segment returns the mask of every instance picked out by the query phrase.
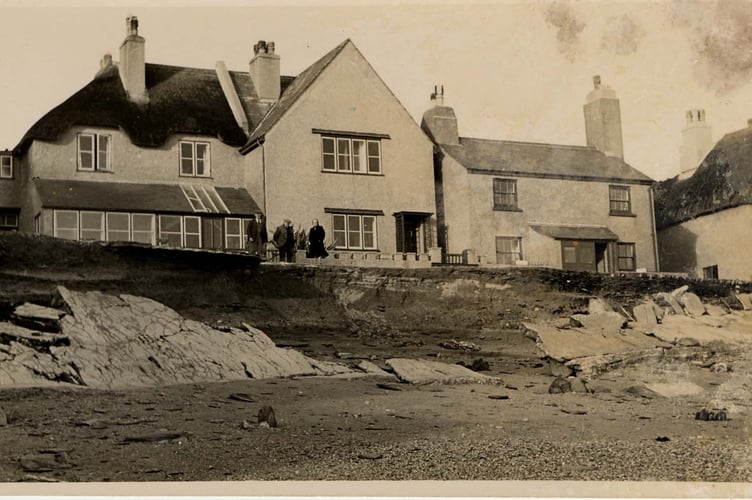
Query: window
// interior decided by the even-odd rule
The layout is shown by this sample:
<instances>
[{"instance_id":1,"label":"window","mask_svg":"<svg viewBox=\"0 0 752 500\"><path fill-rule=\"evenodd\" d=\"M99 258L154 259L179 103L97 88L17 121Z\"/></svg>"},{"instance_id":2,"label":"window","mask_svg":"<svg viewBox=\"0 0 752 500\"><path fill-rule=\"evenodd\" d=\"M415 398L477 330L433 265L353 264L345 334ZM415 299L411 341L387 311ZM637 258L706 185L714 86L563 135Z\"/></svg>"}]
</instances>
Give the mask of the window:
<instances>
[{"instance_id":1,"label":"window","mask_svg":"<svg viewBox=\"0 0 752 500\"><path fill-rule=\"evenodd\" d=\"M9 179L13 179L13 157L10 155L0 155L0 178Z\"/></svg>"},{"instance_id":2,"label":"window","mask_svg":"<svg viewBox=\"0 0 752 500\"><path fill-rule=\"evenodd\" d=\"M521 237L496 237L496 260L498 264L502 264L511 265L515 264L517 260L522 260L521 245Z\"/></svg>"},{"instance_id":3,"label":"window","mask_svg":"<svg viewBox=\"0 0 752 500\"><path fill-rule=\"evenodd\" d=\"M132 227L131 237L132 241L153 245L155 242L155 232L154 228L155 216L151 214L135 214L131 214L131 229Z\"/></svg>"},{"instance_id":4,"label":"window","mask_svg":"<svg viewBox=\"0 0 752 500\"><path fill-rule=\"evenodd\" d=\"M214 213L221 212L230 213L228 209L214 188L210 186L190 185L181 185L182 191L192 208L194 212L210 212Z\"/></svg>"},{"instance_id":5,"label":"window","mask_svg":"<svg viewBox=\"0 0 752 500\"><path fill-rule=\"evenodd\" d=\"M504 179L494 178L493 182L494 210L518 210L517 195L517 181L513 179Z\"/></svg>"},{"instance_id":6,"label":"window","mask_svg":"<svg viewBox=\"0 0 752 500\"><path fill-rule=\"evenodd\" d=\"M14 212L4 212L0 211L0 231L10 231L18 229L18 214Z\"/></svg>"},{"instance_id":7,"label":"window","mask_svg":"<svg viewBox=\"0 0 752 500\"><path fill-rule=\"evenodd\" d=\"M635 248L635 243L617 243L617 266L619 271L633 271L636 269Z\"/></svg>"},{"instance_id":8,"label":"window","mask_svg":"<svg viewBox=\"0 0 752 500\"><path fill-rule=\"evenodd\" d=\"M238 218L225 218L225 247L229 249L242 249L244 241L243 221Z\"/></svg>"},{"instance_id":9,"label":"window","mask_svg":"<svg viewBox=\"0 0 752 500\"><path fill-rule=\"evenodd\" d=\"M711 266L703 267L703 278L706 279L715 279L715 280L719 279L718 269L718 265L713 265Z\"/></svg>"},{"instance_id":10,"label":"window","mask_svg":"<svg viewBox=\"0 0 752 500\"><path fill-rule=\"evenodd\" d=\"M631 204L630 187L626 186L612 186L609 187L610 215L632 215L631 210Z\"/></svg>"},{"instance_id":11,"label":"window","mask_svg":"<svg viewBox=\"0 0 752 500\"><path fill-rule=\"evenodd\" d=\"M54 210L54 236L56 237L73 240L78 240L79 236L79 219L78 212L76 211Z\"/></svg>"},{"instance_id":12,"label":"window","mask_svg":"<svg viewBox=\"0 0 752 500\"><path fill-rule=\"evenodd\" d=\"M333 236L335 247L341 249L358 249L375 250L377 241L376 234L376 217L371 215L339 214L332 214L332 220Z\"/></svg>"},{"instance_id":13,"label":"window","mask_svg":"<svg viewBox=\"0 0 752 500\"><path fill-rule=\"evenodd\" d=\"M93 171L98 170L107 171L111 171L111 137L108 135L83 133L78 135L78 169L85 171Z\"/></svg>"},{"instance_id":14,"label":"window","mask_svg":"<svg viewBox=\"0 0 752 500\"><path fill-rule=\"evenodd\" d=\"M90 212L80 211L80 239L83 240L103 241L105 232L104 229L104 212Z\"/></svg>"},{"instance_id":15,"label":"window","mask_svg":"<svg viewBox=\"0 0 752 500\"><path fill-rule=\"evenodd\" d=\"M130 241L130 215L127 213L110 213L109 211L106 215L106 223L107 241Z\"/></svg>"},{"instance_id":16,"label":"window","mask_svg":"<svg viewBox=\"0 0 752 500\"><path fill-rule=\"evenodd\" d=\"M186 141L181 141L179 145L180 153L180 176L210 177L210 148L208 142Z\"/></svg>"},{"instance_id":17,"label":"window","mask_svg":"<svg viewBox=\"0 0 752 500\"><path fill-rule=\"evenodd\" d=\"M159 239L160 243L175 247L182 247L182 216L166 215L159 215Z\"/></svg>"},{"instance_id":18,"label":"window","mask_svg":"<svg viewBox=\"0 0 752 500\"><path fill-rule=\"evenodd\" d=\"M381 164L380 140L361 138L339 137L322 136L322 171L331 172L378 175L382 173Z\"/></svg>"},{"instance_id":19,"label":"window","mask_svg":"<svg viewBox=\"0 0 752 500\"><path fill-rule=\"evenodd\" d=\"M41 220L41 213L39 213L35 216L34 221L34 234L38 235L42 233Z\"/></svg>"},{"instance_id":20,"label":"window","mask_svg":"<svg viewBox=\"0 0 752 500\"><path fill-rule=\"evenodd\" d=\"M201 248L201 221L200 217L190 216L184 216L184 246L188 248Z\"/></svg>"}]
</instances>

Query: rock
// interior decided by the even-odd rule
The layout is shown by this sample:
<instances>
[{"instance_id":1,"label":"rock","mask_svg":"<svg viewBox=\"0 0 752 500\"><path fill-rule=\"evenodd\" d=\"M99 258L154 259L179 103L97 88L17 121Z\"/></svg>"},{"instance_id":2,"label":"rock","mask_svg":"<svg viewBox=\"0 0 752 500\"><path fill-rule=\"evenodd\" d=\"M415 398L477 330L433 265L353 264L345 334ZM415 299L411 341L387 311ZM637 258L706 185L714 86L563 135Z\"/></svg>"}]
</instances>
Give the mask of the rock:
<instances>
[{"instance_id":1,"label":"rock","mask_svg":"<svg viewBox=\"0 0 752 500\"><path fill-rule=\"evenodd\" d=\"M47 352L51 346L65 346L70 345L70 341L67 336L58 334L33 330L8 322L0 322L0 339L6 344L10 342L17 342L40 351Z\"/></svg>"},{"instance_id":2,"label":"rock","mask_svg":"<svg viewBox=\"0 0 752 500\"><path fill-rule=\"evenodd\" d=\"M383 377L389 377L393 378L392 374L386 371L371 361L363 360L356 365L356 368L369 375L373 375Z\"/></svg>"},{"instance_id":3,"label":"rock","mask_svg":"<svg viewBox=\"0 0 752 500\"><path fill-rule=\"evenodd\" d=\"M258 416L258 421L259 425L266 423L269 427L273 428L277 427L277 423L274 411L271 406L264 406L259 409Z\"/></svg>"},{"instance_id":4,"label":"rock","mask_svg":"<svg viewBox=\"0 0 752 500\"><path fill-rule=\"evenodd\" d=\"M597 314L609 312L613 312L614 310L610 304L604 299L599 297L594 297L589 300L588 305L588 314L592 315Z\"/></svg>"},{"instance_id":5,"label":"rock","mask_svg":"<svg viewBox=\"0 0 752 500\"><path fill-rule=\"evenodd\" d=\"M700 346L700 342L697 340L691 337L683 337L676 339L675 344L675 345L685 347L695 347Z\"/></svg>"},{"instance_id":6,"label":"rock","mask_svg":"<svg viewBox=\"0 0 752 500\"><path fill-rule=\"evenodd\" d=\"M647 399L655 399L661 396L654 391L644 386L630 386L623 391L626 393L635 396Z\"/></svg>"},{"instance_id":7,"label":"rock","mask_svg":"<svg viewBox=\"0 0 752 500\"><path fill-rule=\"evenodd\" d=\"M358 456L359 459L371 460L375 460L380 459L384 456L380 453L376 452L366 452L362 453L359 453Z\"/></svg>"},{"instance_id":8,"label":"rock","mask_svg":"<svg viewBox=\"0 0 752 500\"><path fill-rule=\"evenodd\" d=\"M264 422L260 422L258 425L259 428L264 429L270 429L271 427L269 423L265 421Z\"/></svg>"},{"instance_id":9,"label":"rock","mask_svg":"<svg viewBox=\"0 0 752 500\"><path fill-rule=\"evenodd\" d=\"M95 429L104 429L109 426L109 422L107 420L95 418L96 419L92 419L77 421L75 422L75 426L87 427L91 427Z\"/></svg>"},{"instance_id":10,"label":"rock","mask_svg":"<svg viewBox=\"0 0 752 500\"><path fill-rule=\"evenodd\" d=\"M645 303L652 307L657 321L660 323L663 318L666 314L667 308L662 307L657 304L653 301L648 299Z\"/></svg>"},{"instance_id":11,"label":"rock","mask_svg":"<svg viewBox=\"0 0 752 500\"><path fill-rule=\"evenodd\" d=\"M680 304L672 294L661 292L662 293L655 294L654 298L659 305L670 308L674 314L684 315L684 311Z\"/></svg>"},{"instance_id":12,"label":"rock","mask_svg":"<svg viewBox=\"0 0 752 500\"><path fill-rule=\"evenodd\" d=\"M571 319L569 318L556 318L556 319L551 322L551 323L555 328L564 329L569 329L571 325Z\"/></svg>"},{"instance_id":13,"label":"rock","mask_svg":"<svg viewBox=\"0 0 752 500\"><path fill-rule=\"evenodd\" d=\"M560 394L564 393L571 392L572 388L571 384L568 379L565 379L561 377L557 377L551 384L548 390L549 394Z\"/></svg>"},{"instance_id":14,"label":"rock","mask_svg":"<svg viewBox=\"0 0 752 500\"><path fill-rule=\"evenodd\" d=\"M730 366L726 363L722 362L718 362L713 364L710 366L710 371L714 373L720 373L731 372L732 370Z\"/></svg>"},{"instance_id":15,"label":"rock","mask_svg":"<svg viewBox=\"0 0 752 500\"><path fill-rule=\"evenodd\" d=\"M50 472L57 469L61 469L70 468L70 464L67 459L67 454L65 457L40 455L42 456L32 455L24 455L18 459L19 466L26 472Z\"/></svg>"},{"instance_id":16,"label":"rock","mask_svg":"<svg viewBox=\"0 0 752 500\"><path fill-rule=\"evenodd\" d=\"M241 428L247 430L254 428L255 427L246 420L242 420L244 421L241 424Z\"/></svg>"},{"instance_id":17,"label":"rock","mask_svg":"<svg viewBox=\"0 0 752 500\"><path fill-rule=\"evenodd\" d=\"M679 301L681 296L685 294L689 288L687 284L676 289L671 292L671 296L676 300Z\"/></svg>"},{"instance_id":18,"label":"rock","mask_svg":"<svg viewBox=\"0 0 752 500\"><path fill-rule=\"evenodd\" d=\"M734 293L735 297L741 305L744 310L752 310L752 293Z\"/></svg>"},{"instance_id":19,"label":"rock","mask_svg":"<svg viewBox=\"0 0 752 500\"><path fill-rule=\"evenodd\" d=\"M477 358L469 365L462 361L457 362L458 365L465 367L471 370L476 372L481 371L489 371L490 367L489 363L482 358Z\"/></svg>"},{"instance_id":20,"label":"rock","mask_svg":"<svg viewBox=\"0 0 752 500\"><path fill-rule=\"evenodd\" d=\"M705 309L708 315L712 317L721 317L726 315L727 311L722 307L717 305L711 304L706 304Z\"/></svg>"},{"instance_id":21,"label":"rock","mask_svg":"<svg viewBox=\"0 0 752 500\"><path fill-rule=\"evenodd\" d=\"M510 396L506 395L489 395L488 398L494 400L508 400Z\"/></svg>"},{"instance_id":22,"label":"rock","mask_svg":"<svg viewBox=\"0 0 752 500\"><path fill-rule=\"evenodd\" d=\"M695 419L703 421L724 421L728 420L725 410L711 410L703 409L695 413Z\"/></svg>"},{"instance_id":23,"label":"rock","mask_svg":"<svg viewBox=\"0 0 752 500\"><path fill-rule=\"evenodd\" d=\"M152 442L171 441L182 438L187 436L187 433L180 431L169 432L167 431L160 431L152 433L132 436L127 436L123 438L123 443L142 442Z\"/></svg>"},{"instance_id":24,"label":"rock","mask_svg":"<svg viewBox=\"0 0 752 500\"><path fill-rule=\"evenodd\" d=\"M617 305L616 308L616 312L620 313L621 315L629 321L633 321L632 322L636 321L634 317L621 305Z\"/></svg>"},{"instance_id":25,"label":"rock","mask_svg":"<svg viewBox=\"0 0 752 500\"><path fill-rule=\"evenodd\" d=\"M382 383L377 383L376 385L377 387L385 390L394 391L402 391L402 388L392 384Z\"/></svg>"},{"instance_id":26,"label":"rock","mask_svg":"<svg viewBox=\"0 0 752 500\"><path fill-rule=\"evenodd\" d=\"M451 384L480 383L501 384L501 379L478 373L458 365L425 360L400 358L393 358L385 361L394 371L399 380L412 384L428 384L432 383Z\"/></svg>"},{"instance_id":27,"label":"rock","mask_svg":"<svg viewBox=\"0 0 752 500\"><path fill-rule=\"evenodd\" d=\"M256 401L249 395L244 393L233 393L228 396L228 399L239 401L252 403Z\"/></svg>"},{"instance_id":28,"label":"rock","mask_svg":"<svg viewBox=\"0 0 752 500\"><path fill-rule=\"evenodd\" d=\"M572 375L574 371L572 368L561 362L554 359L548 358L546 366L547 370L545 371L550 375L556 377L561 377L566 378Z\"/></svg>"},{"instance_id":29,"label":"rock","mask_svg":"<svg viewBox=\"0 0 752 500\"><path fill-rule=\"evenodd\" d=\"M571 392L578 393L586 393L586 394L591 392L587 386L586 382L584 380L577 377L570 377L566 380L569 380Z\"/></svg>"},{"instance_id":30,"label":"rock","mask_svg":"<svg viewBox=\"0 0 752 500\"><path fill-rule=\"evenodd\" d=\"M586 315L576 314L571 317L572 325L576 327L581 327L591 332L596 333L609 334L618 333L624 325L627 320L620 314L614 311L595 314L590 314Z\"/></svg>"},{"instance_id":31,"label":"rock","mask_svg":"<svg viewBox=\"0 0 752 500\"><path fill-rule=\"evenodd\" d=\"M3 410L1 406L0 408L0 427L3 427L8 425L8 421L7 416Z\"/></svg>"},{"instance_id":32,"label":"rock","mask_svg":"<svg viewBox=\"0 0 752 500\"><path fill-rule=\"evenodd\" d=\"M691 382L670 382L668 383L654 383L646 384L646 387L650 390L664 397L669 398L694 395L700 394L703 392L703 388L698 385Z\"/></svg>"},{"instance_id":33,"label":"rock","mask_svg":"<svg viewBox=\"0 0 752 500\"><path fill-rule=\"evenodd\" d=\"M705 308L698 296L689 292L682 295L679 301L683 305L685 310L687 314L691 316L696 317L702 316L705 312Z\"/></svg>"},{"instance_id":34,"label":"rock","mask_svg":"<svg viewBox=\"0 0 752 500\"><path fill-rule=\"evenodd\" d=\"M656 438L656 441L661 442L666 442L670 441L670 438L664 436L660 436Z\"/></svg>"},{"instance_id":35,"label":"rock","mask_svg":"<svg viewBox=\"0 0 752 500\"><path fill-rule=\"evenodd\" d=\"M27 327L57 333L60 328L59 320L65 315L65 311L30 303L24 303L14 309L12 316L14 322Z\"/></svg>"},{"instance_id":36,"label":"rock","mask_svg":"<svg viewBox=\"0 0 752 500\"><path fill-rule=\"evenodd\" d=\"M26 482L42 482L49 483L62 482L59 479L46 477L33 474L25 474L21 480L21 481Z\"/></svg>"},{"instance_id":37,"label":"rock","mask_svg":"<svg viewBox=\"0 0 752 500\"><path fill-rule=\"evenodd\" d=\"M646 303L638 305L633 308L633 312L635 321L644 325L649 326L657 325L658 323L653 305L652 300L651 303Z\"/></svg>"},{"instance_id":38,"label":"rock","mask_svg":"<svg viewBox=\"0 0 752 500\"><path fill-rule=\"evenodd\" d=\"M438 345L444 348L454 350L461 350L480 351L480 347L475 344L471 342L465 341L459 341L451 340L449 341L444 341L439 343Z\"/></svg>"}]
</instances>

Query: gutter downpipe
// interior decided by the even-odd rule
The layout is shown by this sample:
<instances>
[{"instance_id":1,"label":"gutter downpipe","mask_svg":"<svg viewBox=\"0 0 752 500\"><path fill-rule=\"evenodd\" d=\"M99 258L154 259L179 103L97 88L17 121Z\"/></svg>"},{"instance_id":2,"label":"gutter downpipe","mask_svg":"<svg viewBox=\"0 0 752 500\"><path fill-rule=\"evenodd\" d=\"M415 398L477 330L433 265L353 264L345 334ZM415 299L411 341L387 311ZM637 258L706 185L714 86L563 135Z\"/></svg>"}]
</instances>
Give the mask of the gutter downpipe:
<instances>
[{"instance_id":1,"label":"gutter downpipe","mask_svg":"<svg viewBox=\"0 0 752 500\"><path fill-rule=\"evenodd\" d=\"M262 190L264 199L263 200L263 208L264 218L268 221L267 212L267 193L266 170L266 157L264 141L260 141L260 145L262 153Z\"/></svg>"},{"instance_id":2,"label":"gutter downpipe","mask_svg":"<svg viewBox=\"0 0 752 500\"><path fill-rule=\"evenodd\" d=\"M658 251L656 226L655 217L654 187L654 185L649 186L649 191L651 210L651 227L653 242L654 256L655 262L656 272L660 272L660 265Z\"/></svg>"}]
</instances>

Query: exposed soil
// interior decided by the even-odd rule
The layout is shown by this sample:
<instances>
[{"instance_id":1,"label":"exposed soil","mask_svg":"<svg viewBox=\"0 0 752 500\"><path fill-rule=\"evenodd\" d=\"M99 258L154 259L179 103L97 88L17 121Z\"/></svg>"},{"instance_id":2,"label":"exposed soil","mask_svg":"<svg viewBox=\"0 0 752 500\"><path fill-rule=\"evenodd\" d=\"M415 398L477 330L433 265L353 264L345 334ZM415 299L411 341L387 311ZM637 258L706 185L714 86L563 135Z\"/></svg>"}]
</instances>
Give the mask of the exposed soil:
<instances>
[{"instance_id":1,"label":"exposed soil","mask_svg":"<svg viewBox=\"0 0 752 500\"><path fill-rule=\"evenodd\" d=\"M368 359L383 367L385 358L400 357L471 363L479 357L489 362L487 374L501 377L503 385L411 386L371 377L350 379L319 377L179 385L119 391L99 391L62 384L54 388L17 388L0 390L0 405L9 423L0 427L0 481L56 479L66 481L183 481L269 479L467 479L749 481L752 477L749 447L749 416L742 407L726 421L695 421L695 412L708 406L737 373L713 373L704 364L690 363L692 346L683 357L619 369L590 382L593 393L548 394L553 370L520 327L522 322L565 317L587 308L588 297L596 295L627 305L638 302L646 293L671 290L685 283L706 301L728 300L730 290L752 291L748 283L691 282L679 278L615 277L534 269L499 271L453 268L417 270L370 270L261 264L240 256L65 243L45 238L14 235L0 237L0 316L22 301L49 303L53 286L146 296L170 306L185 317L217 325L251 324L267 333L279 345L293 347L314 358L348 363ZM670 398L642 396L626 389L651 382L696 383L704 392ZM273 406L279 427L260 428L255 417L263 404ZM451 350L438 344L453 340L477 344L479 351ZM403 390L388 390L376 385L387 382ZM722 352L730 364L739 353ZM229 398L233 393L248 396L250 401Z\"/></svg>"}]
</instances>

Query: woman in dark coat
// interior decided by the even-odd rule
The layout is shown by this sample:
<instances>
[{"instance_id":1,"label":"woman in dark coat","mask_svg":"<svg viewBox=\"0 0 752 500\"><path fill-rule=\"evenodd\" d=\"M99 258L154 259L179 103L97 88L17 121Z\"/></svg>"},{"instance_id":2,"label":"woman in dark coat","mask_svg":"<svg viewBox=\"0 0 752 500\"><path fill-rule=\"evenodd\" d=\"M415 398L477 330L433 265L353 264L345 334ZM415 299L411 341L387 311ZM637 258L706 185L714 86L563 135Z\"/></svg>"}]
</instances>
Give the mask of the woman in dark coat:
<instances>
[{"instance_id":1,"label":"woman in dark coat","mask_svg":"<svg viewBox=\"0 0 752 500\"><path fill-rule=\"evenodd\" d=\"M324 228L319 223L317 219L313 219L312 224L313 224L309 231L308 238L308 247L306 255L307 258L324 258L329 255L326 249L324 242L326 234Z\"/></svg>"}]
</instances>

